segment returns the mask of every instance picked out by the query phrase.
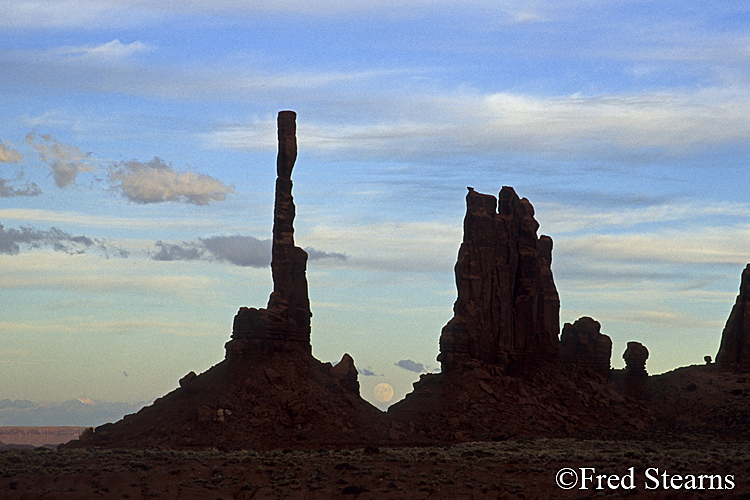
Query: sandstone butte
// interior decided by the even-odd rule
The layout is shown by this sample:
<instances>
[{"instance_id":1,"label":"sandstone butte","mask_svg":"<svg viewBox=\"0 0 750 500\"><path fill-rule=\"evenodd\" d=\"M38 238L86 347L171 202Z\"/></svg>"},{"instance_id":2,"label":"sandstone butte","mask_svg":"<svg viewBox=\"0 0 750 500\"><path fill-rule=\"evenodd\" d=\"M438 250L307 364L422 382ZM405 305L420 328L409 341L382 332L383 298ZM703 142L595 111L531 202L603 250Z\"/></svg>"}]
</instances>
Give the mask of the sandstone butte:
<instances>
[{"instance_id":1,"label":"sandstone butte","mask_svg":"<svg viewBox=\"0 0 750 500\"><path fill-rule=\"evenodd\" d=\"M62 447L267 449L296 447L427 444L500 439L521 435L596 437L643 437L698 431L730 438L750 431L750 404L742 396L750 393L750 382L741 372L750 371L750 265L743 271L740 292L723 333L717 363L680 368L663 375L649 376L646 370L647 348L638 342L628 342L625 370L611 370L612 342L595 319L585 316L559 330L560 301L551 270L553 241L548 235L537 236L538 226L531 203L506 185L496 197L469 189L462 242L455 268L457 292L453 318L444 327L439 338L441 374L423 374L411 393L384 413L360 397L355 361L346 353L336 366L316 360L310 352L311 313L306 276L307 253L293 243L295 210L291 176L297 156L295 112L283 111L278 114L278 144L272 251L273 289L266 308L239 308L224 360L202 374L189 373L179 381L180 387L137 413L88 431Z\"/></svg>"}]
</instances>

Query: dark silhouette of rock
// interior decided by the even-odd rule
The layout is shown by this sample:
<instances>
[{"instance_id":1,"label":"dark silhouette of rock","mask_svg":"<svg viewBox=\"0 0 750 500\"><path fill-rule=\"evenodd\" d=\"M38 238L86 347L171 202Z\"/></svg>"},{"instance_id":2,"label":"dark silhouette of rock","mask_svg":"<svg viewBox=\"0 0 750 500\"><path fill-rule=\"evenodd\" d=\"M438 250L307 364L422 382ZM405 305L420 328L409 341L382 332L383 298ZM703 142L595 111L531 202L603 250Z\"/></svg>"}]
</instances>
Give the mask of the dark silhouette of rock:
<instances>
[{"instance_id":1,"label":"dark silhouette of rock","mask_svg":"<svg viewBox=\"0 0 750 500\"><path fill-rule=\"evenodd\" d=\"M464 235L455 269L458 297L454 305L454 316L443 329L440 338L440 360L444 373L466 364L471 359L517 371L536 365L556 361L558 354L559 315L559 299L552 276L551 267L552 239L546 236L537 237L538 224L534 217L533 207L527 199L519 199L512 187L503 187L499 195L499 202L494 196L477 193L470 187L466 198L467 208L464 224Z\"/></svg>"},{"instance_id":2,"label":"dark silhouette of rock","mask_svg":"<svg viewBox=\"0 0 750 500\"><path fill-rule=\"evenodd\" d=\"M179 381L180 388L181 387L185 387L189 386L192 381L197 378L197 374L193 371L191 371L182 378Z\"/></svg>"},{"instance_id":3,"label":"dark silhouette of rock","mask_svg":"<svg viewBox=\"0 0 750 500\"><path fill-rule=\"evenodd\" d=\"M355 393L359 394L358 372L354 364L352 357L346 352L335 366L330 369L329 373L337 379L338 379L342 386Z\"/></svg>"},{"instance_id":4,"label":"dark silhouette of rock","mask_svg":"<svg viewBox=\"0 0 750 500\"><path fill-rule=\"evenodd\" d=\"M609 379L612 345L612 341L608 336L600 333L601 326L599 322L589 317L581 317L572 324L566 323L563 328L560 340L561 346L561 362L594 372Z\"/></svg>"},{"instance_id":5,"label":"dark silhouette of rock","mask_svg":"<svg viewBox=\"0 0 750 500\"><path fill-rule=\"evenodd\" d=\"M468 189L463 241L454 268L458 293L453 316L440 334L441 373L422 374L410 394L383 413L360 397L357 368L348 353L334 366L315 359L310 351L311 315L306 276L307 253L295 246L293 225L295 216L291 177L297 154L295 113L283 110L278 117L278 153L274 213L272 256L273 289L266 308L241 307L234 319L232 337L226 345L226 359L200 375L190 372L179 381L179 387L137 413L86 432L62 447L259 449L340 446L386 445L451 443L472 440L503 440L516 435L600 437L695 429L736 434L749 431L748 377L717 371L714 365L686 368L658 376L653 384L645 368L648 350L638 342L629 342L624 355L626 370L610 370L612 343L597 321L585 316L565 326L558 341L560 302L551 271L553 239L538 235L532 204L504 186L497 198ZM717 360L723 368L750 370L750 350L746 341L750 325L750 264L743 273L740 293L724 332Z\"/></svg>"},{"instance_id":6,"label":"dark silhouette of rock","mask_svg":"<svg viewBox=\"0 0 750 500\"><path fill-rule=\"evenodd\" d=\"M740 288L738 296L727 321L723 331L719 350L716 356L716 363L721 370L731 370L746 372L750 372L750 264L748 264L742 272Z\"/></svg>"},{"instance_id":7,"label":"dark silhouette of rock","mask_svg":"<svg viewBox=\"0 0 750 500\"><path fill-rule=\"evenodd\" d=\"M311 352L310 335L310 320L311 316L306 275L307 252L294 245L294 229L295 207L292 195L291 175L297 155L296 132L296 114L292 111L281 111L278 116L278 137L277 176L275 194L272 252L272 272L274 287L266 309L241 308L234 319L232 340L226 344L227 358L232 364L246 357L265 353L292 350Z\"/></svg>"},{"instance_id":8,"label":"dark silhouette of rock","mask_svg":"<svg viewBox=\"0 0 750 500\"><path fill-rule=\"evenodd\" d=\"M201 375L190 373L180 380L180 387L139 412L113 424L106 424L64 446L68 448L93 447L126 448L224 448L229 449L319 446L388 441L393 430L386 415L360 397L357 371L351 356L345 354L335 368L312 357L310 343L311 317L306 276L307 253L295 246L293 225L295 210L292 195L291 173L296 159L295 112L281 111L278 118L279 149L274 214L272 257L273 290L266 309L242 307L234 318L232 339L226 344L226 359Z\"/></svg>"},{"instance_id":9,"label":"dark silhouette of rock","mask_svg":"<svg viewBox=\"0 0 750 500\"><path fill-rule=\"evenodd\" d=\"M567 363L560 363L559 320L559 300L551 272L552 239L546 236L537 237L538 226L530 201L518 197L511 187L503 187L498 200L469 189L463 239L455 269L458 294L453 317L443 329L440 339L441 374L424 374L414 385L414 391L388 409L388 414L417 440L423 437L428 442L502 439L515 435L597 435L621 428L625 419L630 419L643 429L642 409L628 401L607 381L612 344L607 336L601 334L599 324L590 318L583 318L573 325L567 325ZM576 362L584 369L570 369Z\"/></svg>"},{"instance_id":10,"label":"dark silhouette of rock","mask_svg":"<svg viewBox=\"0 0 750 500\"><path fill-rule=\"evenodd\" d=\"M649 355L648 349L639 342L632 341L627 343L627 348L622 357L626 361L625 375L625 395L640 399L644 397L647 392L648 376L645 365Z\"/></svg>"}]
</instances>

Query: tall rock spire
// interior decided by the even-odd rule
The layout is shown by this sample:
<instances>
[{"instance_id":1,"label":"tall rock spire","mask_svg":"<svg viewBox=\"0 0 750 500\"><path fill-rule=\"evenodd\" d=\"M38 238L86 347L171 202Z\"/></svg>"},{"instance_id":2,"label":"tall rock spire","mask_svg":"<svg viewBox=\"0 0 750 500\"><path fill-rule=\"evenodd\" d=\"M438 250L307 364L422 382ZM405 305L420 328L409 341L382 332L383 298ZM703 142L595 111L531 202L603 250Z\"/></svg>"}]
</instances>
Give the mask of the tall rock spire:
<instances>
[{"instance_id":1,"label":"tall rock spire","mask_svg":"<svg viewBox=\"0 0 750 500\"><path fill-rule=\"evenodd\" d=\"M296 128L296 114L292 111L280 111L277 119L279 148L277 160L272 251L272 274L274 287L266 309L241 308L235 317L232 339L227 345L227 356L230 360L246 354L295 350L311 351L310 336L310 321L311 315L306 276L307 252L294 245L294 230L295 206L293 200L291 174L297 157Z\"/></svg>"},{"instance_id":2,"label":"tall rock spire","mask_svg":"<svg viewBox=\"0 0 750 500\"><path fill-rule=\"evenodd\" d=\"M741 282L738 296L723 331L719 350L716 357L716 362L720 369L727 370L732 369L744 372L750 372L750 264L748 264L742 273Z\"/></svg>"},{"instance_id":3,"label":"tall rock spire","mask_svg":"<svg viewBox=\"0 0 750 500\"><path fill-rule=\"evenodd\" d=\"M440 338L440 357L443 371L449 371L471 359L515 369L521 369L538 361L552 361L557 359L559 344L559 299L551 273L552 240L547 236L537 237L538 224L534 217L533 207L527 199L519 199L512 187L503 187L497 200L494 196L477 193L469 187L463 239L455 268L458 297L454 305L454 316L443 329Z\"/></svg>"}]
</instances>

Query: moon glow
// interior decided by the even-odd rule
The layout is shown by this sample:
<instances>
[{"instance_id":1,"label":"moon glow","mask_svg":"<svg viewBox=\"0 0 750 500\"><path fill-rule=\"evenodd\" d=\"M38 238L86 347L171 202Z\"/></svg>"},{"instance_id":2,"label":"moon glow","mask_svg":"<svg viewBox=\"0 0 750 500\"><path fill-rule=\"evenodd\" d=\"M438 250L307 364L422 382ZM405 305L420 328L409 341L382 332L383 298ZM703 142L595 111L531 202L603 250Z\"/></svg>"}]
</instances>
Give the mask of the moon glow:
<instances>
[{"instance_id":1,"label":"moon glow","mask_svg":"<svg viewBox=\"0 0 750 500\"><path fill-rule=\"evenodd\" d=\"M391 385L384 383L380 383L375 386L374 391L375 396L378 401L383 403L388 402L394 397L394 391Z\"/></svg>"}]
</instances>

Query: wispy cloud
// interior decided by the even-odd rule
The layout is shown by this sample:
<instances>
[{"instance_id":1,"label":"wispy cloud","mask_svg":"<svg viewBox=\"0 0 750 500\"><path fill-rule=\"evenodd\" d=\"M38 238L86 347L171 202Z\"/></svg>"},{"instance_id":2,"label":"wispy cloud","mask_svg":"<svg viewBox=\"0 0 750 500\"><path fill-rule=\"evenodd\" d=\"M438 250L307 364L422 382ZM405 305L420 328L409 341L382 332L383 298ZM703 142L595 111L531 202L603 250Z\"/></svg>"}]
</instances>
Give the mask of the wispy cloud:
<instances>
[{"instance_id":1,"label":"wispy cloud","mask_svg":"<svg viewBox=\"0 0 750 500\"><path fill-rule=\"evenodd\" d=\"M417 373L421 373L426 372L425 366L421 363L419 363L409 359L405 359L394 363L394 366L410 371Z\"/></svg>"},{"instance_id":2,"label":"wispy cloud","mask_svg":"<svg viewBox=\"0 0 750 500\"><path fill-rule=\"evenodd\" d=\"M742 225L731 228L725 227L692 227L689 231L681 230L669 230L657 232L614 234L596 234L582 235L571 238L559 238L556 242L557 261L568 262L587 262L591 263L604 261L639 262L685 264L742 264L750 261L750 255L746 243L750 238L750 225Z\"/></svg>"},{"instance_id":3,"label":"wispy cloud","mask_svg":"<svg viewBox=\"0 0 750 500\"><path fill-rule=\"evenodd\" d=\"M10 185L8 180L0 178L0 198L25 197L38 196L43 192L36 183L29 181L21 188L14 187Z\"/></svg>"},{"instance_id":4,"label":"wispy cloud","mask_svg":"<svg viewBox=\"0 0 750 500\"><path fill-rule=\"evenodd\" d=\"M251 236L233 235L231 236L218 236L203 238L190 242L172 243L159 241L155 244L159 251L152 253L152 258L159 261L200 260L214 260L227 262L238 266L262 268L271 265L271 248L272 244L270 239L258 239ZM309 260L333 259L343 261L347 259L345 254L337 252L328 252L309 247L306 250Z\"/></svg>"},{"instance_id":5,"label":"wispy cloud","mask_svg":"<svg viewBox=\"0 0 750 500\"><path fill-rule=\"evenodd\" d=\"M180 172L160 158L156 157L145 163L133 160L113 165L109 170L109 179L115 189L120 191L124 197L133 202L144 204L177 201L200 205L206 205L212 202L225 200L227 195L234 192L234 188L223 183L217 179L208 175L187 171Z\"/></svg>"},{"instance_id":6,"label":"wispy cloud","mask_svg":"<svg viewBox=\"0 0 750 500\"><path fill-rule=\"evenodd\" d=\"M132 293L136 291L173 296L205 302L207 290L215 289L219 284L217 280L197 272L180 274L166 273L161 269L156 268L152 261L145 259L108 259L90 252L72 255L60 252L47 251L42 254L35 252L22 252L15 255L0 253L0 289L28 289L61 290L80 292Z\"/></svg>"},{"instance_id":7,"label":"wispy cloud","mask_svg":"<svg viewBox=\"0 0 750 500\"><path fill-rule=\"evenodd\" d=\"M346 258L347 265L357 268L391 271L405 271L428 272L449 270L453 267L461 239L461 223L436 222L380 223L358 226L347 224L339 226L329 225L317 225L304 235L305 241L317 248L338 248ZM308 253L313 255L308 247Z\"/></svg>"},{"instance_id":8,"label":"wispy cloud","mask_svg":"<svg viewBox=\"0 0 750 500\"><path fill-rule=\"evenodd\" d=\"M260 240L251 236L236 236L218 236L202 239L200 239L201 244L218 260L226 261L239 266L264 267L270 265L271 245L271 240Z\"/></svg>"},{"instance_id":9,"label":"wispy cloud","mask_svg":"<svg viewBox=\"0 0 750 500\"><path fill-rule=\"evenodd\" d=\"M233 235L235 236L217 236L190 242L172 243L157 241L156 246L159 250L151 255L153 259L159 261L167 261L214 260L225 261L240 266L259 267L266 267L270 265L271 259L271 240L262 240L249 236Z\"/></svg>"},{"instance_id":10,"label":"wispy cloud","mask_svg":"<svg viewBox=\"0 0 750 500\"><path fill-rule=\"evenodd\" d=\"M45 134L39 137L33 132L26 136L25 142L36 150L42 162L46 163L50 169L57 186L63 188L75 183L78 174L85 172L90 172L94 170L94 166L90 162L91 153L84 153L77 147L61 143L49 135Z\"/></svg>"},{"instance_id":11,"label":"wispy cloud","mask_svg":"<svg viewBox=\"0 0 750 500\"><path fill-rule=\"evenodd\" d=\"M455 0L414 0L405 3L394 0L376 2L322 1L287 0L278 2L223 0L208 2L197 0L182 0L166 3L153 0L122 1L108 0L63 0L55 1L15 0L0 7L0 27L89 27L98 21L97 26L126 27L144 23L151 24L156 20L177 15L246 17L267 14L283 14L312 16L326 18L333 16L357 17L378 15L387 18L412 17L426 11L434 12L443 9L478 8L493 16L510 22L527 23L549 17L549 13L561 10L564 4L560 2L546 2L544 6L540 5L531 6L524 2L512 0L489 2L485 0L474 0L459 2Z\"/></svg>"},{"instance_id":12,"label":"wispy cloud","mask_svg":"<svg viewBox=\"0 0 750 500\"><path fill-rule=\"evenodd\" d=\"M559 96L547 97L508 93L467 93L436 95L390 95L382 113L363 124L339 120L328 122L305 122L298 130L299 141L310 153L328 157L400 160L422 162L449 159L470 154L474 157L516 154L531 154L568 159L579 159L584 157L617 158L624 154L680 156L698 148L742 143L750 139L750 102L745 89L708 88L694 91L635 94L614 94L590 96ZM204 136L210 146L245 150L270 149L274 146L270 140L261 140L273 126L271 120L256 121L245 125L220 128Z\"/></svg>"},{"instance_id":13,"label":"wispy cloud","mask_svg":"<svg viewBox=\"0 0 750 500\"><path fill-rule=\"evenodd\" d=\"M22 158L19 152L12 147L4 144L3 141L0 141L0 163L20 163Z\"/></svg>"},{"instance_id":14,"label":"wispy cloud","mask_svg":"<svg viewBox=\"0 0 750 500\"><path fill-rule=\"evenodd\" d=\"M719 330L723 327L723 321L711 321L692 316L686 315L685 311L655 310L633 310L611 315L612 320L630 323L653 325L660 327L676 329L695 328L701 328Z\"/></svg>"},{"instance_id":15,"label":"wispy cloud","mask_svg":"<svg viewBox=\"0 0 750 500\"><path fill-rule=\"evenodd\" d=\"M135 54L154 50L151 46L142 42L138 41L127 44L123 44L118 38L111 41L100 45L74 46L64 46L53 49L48 52L49 55L60 56L69 56L78 60L93 62L111 62L125 59Z\"/></svg>"},{"instance_id":16,"label":"wispy cloud","mask_svg":"<svg viewBox=\"0 0 750 500\"><path fill-rule=\"evenodd\" d=\"M74 236L69 234L54 227L46 231L23 226L19 229L7 229L0 223L0 253L14 255L19 253L22 245L34 248L50 247L57 251L61 251L69 253L80 253L86 249L96 244L93 240L85 236Z\"/></svg>"},{"instance_id":17,"label":"wispy cloud","mask_svg":"<svg viewBox=\"0 0 750 500\"><path fill-rule=\"evenodd\" d=\"M718 202L714 203L685 200L667 200L655 203L651 200L640 201L641 206L629 206L614 199L601 196L612 208L597 208L588 203L587 195L583 194L574 197L582 202L573 205L557 202L549 203L534 203L545 232L553 234L566 233L585 230L595 230L600 231L614 227L621 230L643 224L668 223L679 221L699 220L704 217L733 217L746 219L750 210L750 206L742 203L730 202Z\"/></svg>"}]
</instances>

